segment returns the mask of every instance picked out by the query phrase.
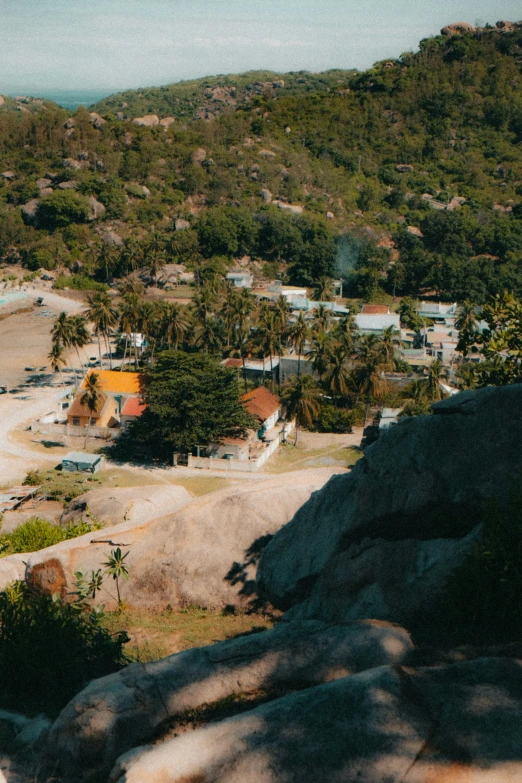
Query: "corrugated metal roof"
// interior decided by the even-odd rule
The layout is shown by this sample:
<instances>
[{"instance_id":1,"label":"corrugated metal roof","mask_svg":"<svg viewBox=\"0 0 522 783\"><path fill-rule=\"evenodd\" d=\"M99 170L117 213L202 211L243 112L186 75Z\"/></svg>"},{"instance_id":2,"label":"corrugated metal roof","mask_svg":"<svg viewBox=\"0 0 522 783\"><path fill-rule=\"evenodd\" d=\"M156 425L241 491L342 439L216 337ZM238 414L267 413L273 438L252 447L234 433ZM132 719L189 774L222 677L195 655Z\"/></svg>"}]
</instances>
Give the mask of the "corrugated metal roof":
<instances>
[{"instance_id":1,"label":"corrugated metal roof","mask_svg":"<svg viewBox=\"0 0 522 783\"><path fill-rule=\"evenodd\" d=\"M66 454L63 458L62 462L82 463L94 465L103 458L100 454L92 454L80 452L75 452L73 451Z\"/></svg>"},{"instance_id":2,"label":"corrugated metal roof","mask_svg":"<svg viewBox=\"0 0 522 783\"><path fill-rule=\"evenodd\" d=\"M400 316L397 314L364 314L360 313L355 316L355 321L358 329L376 331L383 330L391 326L400 331Z\"/></svg>"}]
</instances>

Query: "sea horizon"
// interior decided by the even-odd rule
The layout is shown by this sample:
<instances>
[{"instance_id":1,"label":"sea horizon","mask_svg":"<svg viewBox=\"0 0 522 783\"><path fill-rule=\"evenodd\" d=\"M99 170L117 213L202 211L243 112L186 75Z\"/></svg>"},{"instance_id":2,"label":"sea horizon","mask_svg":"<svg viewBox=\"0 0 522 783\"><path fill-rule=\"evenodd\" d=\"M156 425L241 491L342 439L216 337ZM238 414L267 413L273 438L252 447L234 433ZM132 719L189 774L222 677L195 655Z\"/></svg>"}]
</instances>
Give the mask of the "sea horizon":
<instances>
[{"instance_id":1,"label":"sea horizon","mask_svg":"<svg viewBox=\"0 0 522 783\"><path fill-rule=\"evenodd\" d=\"M46 100L52 101L64 108L71 110L75 110L82 105L88 107L113 94L121 90L116 89L112 90L108 89L44 89L42 90L10 91L6 94L12 97L23 95L29 96L35 98L42 98Z\"/></svg>"}]
</instances>

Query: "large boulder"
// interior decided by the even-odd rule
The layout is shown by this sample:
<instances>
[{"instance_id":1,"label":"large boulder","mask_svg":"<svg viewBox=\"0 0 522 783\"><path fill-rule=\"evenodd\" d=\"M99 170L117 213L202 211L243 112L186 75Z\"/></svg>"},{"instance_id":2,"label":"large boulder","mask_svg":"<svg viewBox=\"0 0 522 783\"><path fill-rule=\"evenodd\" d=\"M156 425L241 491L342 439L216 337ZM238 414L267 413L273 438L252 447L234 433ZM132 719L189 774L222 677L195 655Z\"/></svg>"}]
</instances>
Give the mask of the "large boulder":
<instances>
[{"instance_id":1,"label":"large boulder","mask_svg":"<svg viewBox=\"0 0 522 783\"><path fill-rule=\"evenodd\" d=\"M104 215L106 211L106 207L93 196L88 196L89 210L89 220L92 221L98 219Z\"/></svg>"},{"instance_id":2,"label":"large boulder","mask_svg":"<svg viewBox=\"0 0 522 783\"><path fill-rule=\"evenodd\" d=\"M40 199L35 198L31 200L22 206L22 216L24 223L25 223L34 227L38 227L38 212L40 203Z\"/></svg>"},{"instance_id":3,"label":"large boulder","mask_svg":"<svg viewBox=\"0 0 522 783\"><path fill-rule=\"evenodd\" d=\"M477 29L474 25L466 22L460 22L454 23L442 28L441 34L448 37L456 35L461 35L469 32L473 32Z\"/></svg>"},{"instance_id":4,"label":"large boulder","mask_svg":"<svg viewBox=\"0 0 522 783\"><path fill-rule=\"evenodd\" d=\"M142 127L154 127L159 125L160 121L158 116L154 114L150 114L142 117L133 118L132 122L135 126Z\"/></svg>"},{"instance_id":5,"label":"large boulder","mask_svg":"<svg viewBox=\"0 0 522 783\"><path fill-rule=\"evenodd\" d=\"M261 688L269 693L284 688L307 687L338 679L369 668L400 663L413 647L407 632L396 626L369 622L331 626L318 622L282 623L270 631L183 652L151 664L134 664L117 673L91 682L62 712L53 726L49 738L49 753L75 782L81 777L107 772L118 755L151 737L168 718L173 727L184 712L220 701L235 694L257 693Z\"/></svg>"},{"instance_id":6,"label":"large boulder","mask_svg":"<svg viewBox=\"0 0 522 783\"><path fill-rule=\"evenodd\" d=\"M147 488L151 498L140 497L139 487L128 491L103 490L90 492L71 506L71 518L80 516L89 510L96 516L110 521L125 518L123 522L24 556L27 579L50 592L65 595L74 590L75 572L96 570L102 567L110 549L119 546L128 553L129 579L122 586L122 597L130 605L164 609L168 605L193 604L215 608L250 607L258 603L255 587L257 562L265 544L331 476L332 470L313 470L270 479L247 482L192 501L182 487L155 489ZM14 556L0 560L0 590L9 580ZM114 599L103 590L97 600L111 606ZM17 559L16 570L21 570Z\"/></svg>"},{"instance_id":7,"label":"large boulder","mask_svg":"<svg viewBox=\"0 0 522 783\"><path fill-rule=\"evenodd\" d=\"M481 514L486 504L493 502L501 509L507 507L514 483L522 483L522 420L516 413L522 405L522 384L461 393L433 406L434 415L405 419L384 433L348 475L334 476L269 543L261 558L258 575L259 587L274 605L285 610L307 600L307 605L294 610L297 616L326 616L337 619L372 617L396 621L409 627L422 617L425 608L436 600L449 573L461 562L479 534Z\"/></svg>"},{"instance_id":8,"label":"large boulder","mask_svg":"<svg viewBox=\"0 0 522 783\"><path fill-rule=\"evenodd\" d=\"M136 748L119 759L109 778L110 783L184 783L200 781L207 783L316 783L321 780L330 783L493 783L522 781L520 738L522 731L522 661L492 658L434 668L409 669L384 666L283 697L251 711L154 745Z\"/></svg>"}]
</instances>

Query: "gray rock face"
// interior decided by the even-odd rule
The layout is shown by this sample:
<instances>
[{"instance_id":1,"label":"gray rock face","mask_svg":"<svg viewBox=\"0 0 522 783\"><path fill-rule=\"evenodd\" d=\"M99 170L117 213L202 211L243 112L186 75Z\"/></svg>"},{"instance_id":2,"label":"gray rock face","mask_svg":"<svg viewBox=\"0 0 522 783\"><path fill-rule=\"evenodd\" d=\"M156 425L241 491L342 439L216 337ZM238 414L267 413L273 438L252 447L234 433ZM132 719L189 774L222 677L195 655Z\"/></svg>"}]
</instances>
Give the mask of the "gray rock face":
<instances>
[{"instance_id":1,"label":"gray rock face","mask_svg":"<svg viewBox=\"0 0 522 783\"><path fill-rule=\"evenodd\" d=\"M171 739L159 745L137 748L119 759L109 778L110 783L184 783L200 781L207 783L318 783L480 783L521 782L520 739L522 728L522 666L519 660L492 658L431 669L410 669L385 666L283 697L244 714Z\"/></svg>"},{"instance_id":2,"label":"gray rock face","mask_svg":"<svg viewBox=\"0 0 522 783\"><path fill-rule=\"evenodd\" d=\"M282 623L271 631L183 652L151 664L134 664L118 673L94 681L63 710L53 726L49 738L49 752L72 779L108 771L118 755L148 738L163 721L184 711L215 702L235 693L252 693L262 688L267 690L298 682L305 687L335 680L365 669L400 663L413 647L407 632L396 626L370 622L331 626L318 622L300 623Z\"/></svg>"},{"instance_id":3,"label":"gray rock face","mask_svg":"<svg viewBox=\"0 0 522 783\"><path fill-rule=\"evenodd\" d=\"M40 200L38 199L33 199L22 206L22 217L24 221L27 225L31 225L37 228L38 220L38 211Z\"/></svg>"},{"instance_id":4,"label":"gray rock face","mask_svg":"<svg viewBox=\"0 0 522 783\"><path fill-rule=\"evenodd\" d=\"M106 210L105 206L100 202L96 200L93 196L89 196L88 200L89 204L89 220L93 221L100 218L105 214Z\"/></svg>"},{"instance_id":5,"label":"gray rock face","mask_svg":"<svg viewBox=\"0 0 522 783\"><path fill-rule=\"evenodd\" d=\"M441 29L441 34L448 37L455 35L461 35L468 32L472 32L476 30L476 27L472 24L465 22L459 22L457 23L453 23Z\"/></svg>"},{"instance_id":6,"label":"gray rock face","mask_svg":"<svg viewBox=\"0 0 522 783\"><path fill-rule=\"evenodd\" d=\"M180 218L179 218L175 220L175 230L178 231L182 231L190 228L190 224L187 220Z\"/></svg>"},{"instance_id":7,"label":"gray rock face","mask_svg":"<svg viewBox=\"0 0 522 783\"><path fill-rule=\"evenodd\" d=\"M338 619L372 617L391 620L410 627L437 596L447 576L463 558L480 532L477 519L485 503L492 500L501 508L507 505L513 481L522 481L522 420L515 413L522 404L522 384L462 393L435 405L433 416L403 420L380 437L348 475L335 476L299 510L293 520L274 536L261 557L257 578L262 590L275 605L285 610L307 600L307 604L293 610L296 616L325 616Z\"/></svg>"},{"instance_id":8,"label":"gray rock face","mask_svg":"<svg viewBox=\"0 0 522 783\"><path fill-rule=\"evenodd\" d=\"M260 195L262 199L265 203L271 203L273 196L272 192L267 188L262 188L260 192Z\"/></svg>"}]
</instances>

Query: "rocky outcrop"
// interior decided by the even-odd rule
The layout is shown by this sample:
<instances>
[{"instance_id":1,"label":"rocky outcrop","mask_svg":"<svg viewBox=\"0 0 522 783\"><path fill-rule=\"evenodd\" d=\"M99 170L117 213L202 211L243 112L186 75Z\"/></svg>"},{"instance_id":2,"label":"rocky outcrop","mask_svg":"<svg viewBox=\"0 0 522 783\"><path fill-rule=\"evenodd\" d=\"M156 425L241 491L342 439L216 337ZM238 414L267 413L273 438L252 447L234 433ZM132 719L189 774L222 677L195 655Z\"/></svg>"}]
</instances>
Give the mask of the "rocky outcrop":
<instances>
[{"instance_id":1,"label":"rocky outcrop","mask_svg":"<svg viewBox=\"0 0 522 783\"><path fill-rule=\"evenodd\" d=\"M182 218L179 218L175 220L175 230L178 231L182 231L190 228L190 222Z\"/></svg>"},{"instance_id":2,"label":"rocky outcrop","mask_svg":"<svg viewBox=\"0 0 522 783\"><path fill-rule=\"evenodd\" d=\"M413 647L409 635L400 627L372 622L330 626L319 622L283 623L270 631L183 652L151 664L134 664L117 673L92 682L62 712L53 726L49 738L49 751L65 773L76 781L83 776L106 773L120 754L149 738L168 718L175 731L176 717L187 711L215 703L232 695L287 688L308 687L335 680L362 670L401 662Z\"/></svg>"},{"instance_id":3,"label":"rocky outcrop","mask_svg":"<svg viewBox=\"0 0 522 783\"><path fill-rule=\"evenodd\" d=\"M142 117L133 118L132 122L135 126L142 127L153 127L158 126L160 121L158 116L154 114L146 115Z\"/></svg>"},{"instance_id":4,"label":"rocky outcrop","mask_svg":"<svg viewBox=\"0 0 522 783\"><path fill-rule=\"evenodd\" d=\"M203 148L197 148L192 155L192 159L194 163L200 163L200 164L204 162L207 154L205 149Z\"/></svg>"},{"instance_id":5,"label":"rocky outcrop","mask_svg":"<svg viewBox=\"0 0 522 783\"><path fill-rule=\"evenodd\" d=\"M267 188L262 188L260 191L260 195L263 201L268 204L271 203L273 196L272 192Z\"/></svg>"},{"instance_id":6,"label":"rocky outcrop","mask_svg":"<svg viewBox=\"0 0 522 783\"><path fill-rule=\"evenodd\" d=\"M522 384L461 393L433 406L434 415L404 420L380 437L348 475L335 476L300 509L292 521L271 540L261 558L258 574L259 587L277 608L292 609L294 617L318 616L338 620L374 617L399 622L411 628L436 601L450 572L461 562L480 532L480 514L486 503L493 502L501 509L507 506L514 482L522 483L522 420L515 413L522 404Z\"/></svg>"},{"instance_id":7,"label":"rocky outcrop","mask_svg":"<svg viewBox=\"0 0 522 783\"><path fill-rule=\"evenodd\" d=\"M454 23L442 28L441 33L442 35L447 37L457 35L461 35L469 32L473 32L477 29L474 25L466 22L457 22L459 23Z\"/></svg>"},{"instance_id":8,"label":"rocky outcrop","mask_svg":"<svg viewBox=\"0 0 522 783\"><path fill-rule=\"evenodd\" d=\"M248 781L267 783L352 783L498 783L502 781L521 782L520 739L522 728L522 661L509 659L482 659L438 668L411 669L385 666L277 699L254 710L174 738L155 746L137 748L119 759L110 776L109 783L184 783L200 781L207 783L244 783Z\"/></svg>"},{"instance_id":9,"label":"rocky outcrop","mask_svg":"<svg viewBox=\"0 0 522 783\"><path fill-rule=\"evenodd\" d=\"M289 204L289 203L277 200L274 200L272 203L277 206L281 209L288 211L294 214L302 214L304 211L304 207L300 205Z\"/></svg>"},{"instance_id":10,"label":"rocky outcrop","mask_svg":"<svg viewBox=\"0 0 522 783\"><path fill-rule=\"evenodd\" d=\"M27 565L25 577L31 581L33 572L45 570L50 592L60 592L64 595L74 590L75 572L101 569L111 547L120 546L128 553L130 579L123 584L123 598L130 605L164 609L168 605L192 604L216 608L257 606L255 578L259 557L267 542L332 474L332 470L312 470L271 479L248 482L188 502L188 494L180 487L146 488L151 498L140 497L140 487L129 490L94 490L72 504L70 514L76 518L90 509L93 515L105 519L126 519L122 523L22 556ZM0 560L0 589L9 581L14 555ZM99 602L110 605L114 602L110 594L102 591Z\"/></svg>"},{"instance_id":11,"label":"rocky outcrop","mask_svg":"<svg viewBox=\"0 0 522 783\"><path fill-rule=\"evenodd\" d=\"M88 196L89 212L89 220L92 221L97 220L105 214L106 210L105 206L100 202L96 200L94 196Z\"/></svg>"},{"instance_id":12,"label":"rocky outcrop","mask_svg":"<svg viewBox=\"0 0 522 783\"><path fill-rule=\"evenodd\" d=\"M38 227L38 212L40 201L40 199L32 199L21 207L22 217L25 223L34 227Z\"/></svg>"},{"instance_id":13,"label":"rocky outcrop","mask_svg":"<svg viewBox=\"0 0 522 783\"><path fill-rule=\"evenodd\" d=\"M165 118L160 119L159 124L161 126L165 128L166 129L170 128L171 125L175 123L175 118L170 116Z\"/></svg>"}]
</instances>

